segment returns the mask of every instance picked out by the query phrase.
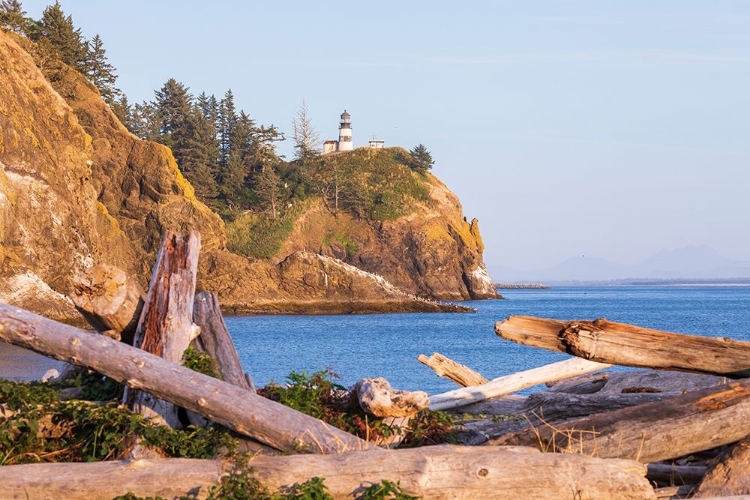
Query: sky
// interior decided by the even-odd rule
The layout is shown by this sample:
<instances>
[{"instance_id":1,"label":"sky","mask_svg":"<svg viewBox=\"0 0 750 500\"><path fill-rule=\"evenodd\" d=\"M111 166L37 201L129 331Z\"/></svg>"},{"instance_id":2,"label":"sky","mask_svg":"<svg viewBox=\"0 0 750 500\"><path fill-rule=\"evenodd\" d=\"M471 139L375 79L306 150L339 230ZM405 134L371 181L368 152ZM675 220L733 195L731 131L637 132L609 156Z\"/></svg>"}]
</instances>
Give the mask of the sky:
<instances>
[{"instance_id":1,"label":"sky","mask_svg":"<svg viewBox=\"0 0 750 500\"><path fill-rule=\"evenodd\" d=\"M355 146L363 146L375 135L389 146L425 145L435 158L433 172L460 197L467 218L478 217L485 244L485 260L495 281L502 281L502 268L535 269L550 267L570 257L586 255L635 265L659 251L707 244L729 259L750 261L750 1L481 1L279 2L142 0L116 1L61 0L61 6L88 39L100 33L110 61L118 69L118 84L132 102L153 100L153 91L174 77L197 94L203 91L220 97L231 87L237 105L260 123L275 125L290 134L292 119L304 99L320 139L336 139L339 116L345 108L351 114ZM48 2L23 0L28 15L38 19ZM289 140L279 150L291 157Z\"/></svg>"}]
</instances>

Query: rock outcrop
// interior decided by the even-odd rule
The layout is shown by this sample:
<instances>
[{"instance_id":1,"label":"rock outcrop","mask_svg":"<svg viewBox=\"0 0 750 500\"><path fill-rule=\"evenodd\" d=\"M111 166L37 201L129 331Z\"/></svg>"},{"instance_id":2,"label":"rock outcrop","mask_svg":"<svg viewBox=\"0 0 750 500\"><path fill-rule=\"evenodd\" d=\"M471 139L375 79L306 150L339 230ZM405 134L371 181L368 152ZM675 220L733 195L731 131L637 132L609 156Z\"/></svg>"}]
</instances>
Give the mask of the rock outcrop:
<instances>
[{"instance_id":1,"label":"rock outcrop","mask_svg":"<svg viewBox=\"0 0 750 500\"><path fill-rule=\"evenodd\" d=\"M193 188L180 173L169 148L133 137L119 122L91 84L72 70L66 73L66 99L55 91L25 49L29 41L0 31L0 301L19 305L56 319L71 320L77 316L69 299L73 277L96 262L114 265L134 274L146 287L155 253L165 230L200 230L203 244L199 273L199 288L215 291L225 306L235 312L338 312L396 310L441 310L443 306L408 295L445 299L477 298L495 296L481 261L482 244L476 224L461 221L458 201L437 179L431 178L436 196L448 198L454 209L448 217L438 215L393 221L376 228L368 225L368 236L375 244L362 246L363 252L344 258L350 266L329 257L302 252L307 247L302 238L291 238L282 255L272 261L251 259L228 252L223 221L195 197ZM320 252L337 258L337 248L329 244ZM383 278L362 271L378 273L394 283L389 285Z\"/></svg>"}]
</instances>

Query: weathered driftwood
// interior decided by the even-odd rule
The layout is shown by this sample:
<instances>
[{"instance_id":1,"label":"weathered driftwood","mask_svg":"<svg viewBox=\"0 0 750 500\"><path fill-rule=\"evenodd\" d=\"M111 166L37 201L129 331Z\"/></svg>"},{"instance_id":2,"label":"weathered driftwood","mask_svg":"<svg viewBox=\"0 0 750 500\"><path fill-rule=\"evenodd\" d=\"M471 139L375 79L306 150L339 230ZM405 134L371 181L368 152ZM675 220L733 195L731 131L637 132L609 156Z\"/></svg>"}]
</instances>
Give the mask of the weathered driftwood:
<instances>
[{"instance_id":1,"label":"weathered driftwood","mask_svg":"<svg viewBox=\"0 0 750 500\"><path fill-rule=\"evenodd\" d=\"M579 394L571 394L544 392L537 392L529 396L521 412L531 419L539 419L549 422L561 421L584 416L616 410L622 408L630 407L661 400L679 395L679 393L633 393L619 394L615 393Z\"/></svg>"},{"instance_id":2,"label":"weathered driftwood","mask_svg":"<svg viewBox=\"0 0 750 500\"><path fill-rule=\"evenodd\" d=\"M666 486L696 484L700 482L706 472L707 468L705 465L674 465L659 463L649 463L646 478L660 486Z\"/></svg>"},{"instance_id":3,"label":"weathered driftwood","mask_svg":"<svg viewBox=\"0 0 750 500\"><path fill-rule=\"evenodd\" d=\"M70 296L76 307L93 328L102 333L106 333L116 339L132 345L135 332L144 302L144 292L136 280L117 267L106 264L98 264L75 278L73 282L73 292Z\"/></svg>"},{"instance_id":4,"label":"weathered driftwood","mask_svg":"<svg viewBox=\"0 0 750 500\"><path fill-rule=\"evenodd\" d=\"M250 377L245 374L231 337L224 321L219 305L218 297L214 293L208 292L202 292L195 295L193 311L193 321L200 329L200 334L192 343L193 347L202 352L206 353L216 361L220 375L223 380L236 386L250 390L254 390Z\"/></svg>"},{"instance_id":5,"label":"weathered driftwood","mask_svg":"<svg viewBox=\"0 0 750 500\"><path fill-rule=\"evenodd\" d=\"M449 379L462 387L466 387L486 384L489 380L477 372L466 366L450 359L437 352L433 352L431 356L420 354L417 358L417 360L429 367L439 376Z\"/></svg>"},{"instance_id":6,"label":"weathered driftwood","mask_svg":"<svg viewBox=\"0 0 750 500\"><path fill-rule=\"evenodd\" d=\"M656 370L640 369L611 373L607 382L601 390L602 393L622 393L642 391L661 392L690 392L716 386L725 385L733 380L726 377L694 373Z\"/></svg>"},{"instance_id":7,"label":"weathered driftwood","mask_svg":"<svg viewBox=\"0 0 750 500\"><path fill-rule=\"evenodd\" d=\"M138 389L205 416L211 420L282 451L333 453L369 448L373 446L352 435L251 392L212 378L107 337L55 322L21 309L0 303L0 340L27 348L54 358L90 368L132 388Z\"/></svg>"},{"instance_id":8,"label":"weathered driftwood","mask_svg":"<svg viewBox=\"0 0 750 500\"><path fill-rule=\"evenodd\" d=\"M200 329L192 322L200 239L200 234L193 230L186 236L167 231L157 256L147 296L135 334L133 346L177 364L181 363L183 353L193 339L200 333ZM126 388L122 401L132 410L148 417L161 417L169 427L179 427L177 407L170 403L159 399L148 393ZM177 379L172 383L180 383Z\"/></svg>"},{"instance_id":9,"label":"weathered driftwood","mask_svg":"<svg viewBox=\"0 0 750 500\"><path fill-rule=\"evenodd\" d=\"M610 372L596 372L575 377L565 380L550 382L546 384L549 392L555 392L571 394L592 394L600 391L608 382L610 376Z\"/></svg>"},{"instance_id":10,"label":"weathered driftwood","mask_svg":"<svg viewBox=\"0 0 750 500\"><path fill-rule=\"evenodd\" d=\"M612 322L600 318L594 322L580 321L572 322L521 316L514 316L495 324L496 334L505 339L531 346L569 353L589 360L628 366L687 371L721 375L736 378L744 377L750 374L750 343L723 338L712 338L672 333Z\"/></svg>"},{"instance_id":11,"label":"weathered driftwood","mask_svg":"<svg viewBox=\"0 0 750 500\"><path fill-rule=\"evenodd\" d=\"M382 377L361 379L354 384L352 391L358 399L360 407L366 412L377 417L410 417L426 407L429 401L427 393L420 391L408 391L393 389L388 381Z\"/></svg>"},{"instance_id":12,"label":"weathered driftwood","mask_svg":"<svg viewBox=\"0 0 750 500\"><path fill-rule=\"evenodd\" d=\"M675 500L691 498L692 494L696 487L696 485L693 484L689 485L678 485L659 488L654 490L657 500Z\"/></svg>"},{"instance_id":13,"label":"weathered driftwood","mask_svg":"<svg viewBox=\"0 0 750 500\"><path fill-rule=\"evenodd\" d=\"M630 458L646 463L669 459L735 442L750 435L750 380L689 393L659 401L550 425L540 425L533 429L498 439L495 444L536 446L546 451L574 451L604 457Z\"/></svg>"},{"instance_id":14,"label":"weathered driftwood","mask_svg":"<svg viewBox=\"0 0 750 500\"><path fill-rule=\"evenodd\" d=\"M478 402L486 399L499 397L530 387L548 382L552 380L559 380L606 368L612 365L593 362L577 358L572 358L567 360L521 372L497 378L483 385L459 389L436 395L430 397L430 403L429 408L433 410L442 410L459 407Z\"/></svg>"},{"instance_id":15,"label":"weathered driftwood","mask_svg":"<svg viewBox=\"0 0 750 500\"><path fill-rule=\"evenodd\" d=\"M435 500L446 499L547 500L553 498L644 500L656 498L645 477L646 466L625 460L605 460L577 455L529 453L513 449L435 446L414 449L385 451L376 454L359 452L324 456L304 456L254 457L249 463L255 477L273 492L316 477L323 477L333 499L350 499L360 495L365 488L384 479L398 482L407 494ZM190 491L205 499L207 487L218 483L226 465L216 461L173 459L120 462L36 464L0 467L0 477L4 498L14 499L41 498L65 498L69 500L107 500L130 491L139 496L179 497Z\"/></svg>"},{"instance_id":16,"label":"weathered driftwood","mask_svg":"<svg viewBox=\"0 0 750 500\"><path fill-rule=\"evenodd\" d=\"M709 467L698 488L695 498L703 498L707 497L750 494L750 438L746 438L732 446L713 463Z\"/></svg>"}]
</instances>

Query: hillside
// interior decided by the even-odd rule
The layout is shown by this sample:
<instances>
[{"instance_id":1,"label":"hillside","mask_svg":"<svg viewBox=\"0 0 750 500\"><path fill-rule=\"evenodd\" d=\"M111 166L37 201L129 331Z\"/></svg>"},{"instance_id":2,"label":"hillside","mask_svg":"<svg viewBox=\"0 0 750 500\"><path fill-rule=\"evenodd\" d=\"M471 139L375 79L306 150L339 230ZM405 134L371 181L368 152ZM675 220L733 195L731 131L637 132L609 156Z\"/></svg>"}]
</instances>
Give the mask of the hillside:
<instances>
[{"instance_id":1,"label":"hillside","mask_svg":"<svg viewBox=\"0 0 750 500\"><path fill-rule=\"evenodd\" d=\"M399 290L373 276L315 253L340 256L335 235L325 238L346 216L340 213L331 219L313 198L305 202L310 205L272 259L259 259L228 252L225 225L221 218L196 198L194 189L181 173L168 147L137 138L123 127L92 85L73 70L57 72L54 88L25 49L34 50L29 40L0 32L0 300L21 305L55 318L70 319L75 315L65 295L70 292L73 276L96 263L111 263L137 275L145 285L163 230L199 229L203 239L198 287L218 292L223 305L234 311L317 312L397 310L438 310L434 303L412 300L405 291L429 298L464 298L488 296L470 277L482 275L481 243L476 226L463 223L458 202L436 179L429 177L431 203L395 220L359 222L379 244L368 246L363 238L360 250L344 261L393 280ZM399 241L408 246L377 263L372 255ZM312 227L326 227L322 240L315 245L311 233L305 231L305 220ZM397 259L408 255L407 263L402 269ZM420 278L407 279L416 268ZM320 223L313 215L320 210ZM442 208L442 199L451 201Z\"/></svg>"}]
</instances>

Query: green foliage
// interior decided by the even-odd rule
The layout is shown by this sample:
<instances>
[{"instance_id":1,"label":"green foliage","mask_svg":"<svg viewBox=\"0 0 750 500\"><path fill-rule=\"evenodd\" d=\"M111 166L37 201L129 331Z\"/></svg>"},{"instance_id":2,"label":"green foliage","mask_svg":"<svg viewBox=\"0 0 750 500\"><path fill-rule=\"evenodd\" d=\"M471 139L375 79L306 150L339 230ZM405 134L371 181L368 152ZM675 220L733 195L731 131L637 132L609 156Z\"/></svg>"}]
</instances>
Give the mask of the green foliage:
<instances>
[{"instance_id":1,"label":"green foliage","mask_svg":"<svg viewBox=\"0 0 750 500\"><path fill-rule=\"evenodd\" d=\"M431 155L424 145L420 144L409 151L410 157L410 167L421 173L425 173L433 167L434 161Z\"/></svg>"},{"instance_id":2,"label":"green foliage","mask_svg":"<svg viewBox=\"0 0 750 500\"><path fill-rule=\"evenodd\" d=\"M379 483L375 483L366 489L360 498L363 500L417 500L421 497L412 496L405 493L400 486L400 482L394 482L386 480L383 480Z\"/></svg>"},{"instance_id":3,"label":"green foliage","mask_svg":"<svg viewBox=\"0 0 750 500\"><path fill-rule=\"evenodd\" d=\"M330 233L324 236L322 243L323 247L329 246L333 243L341 244L346 250L348 256L355 256L358 250L358 243L350 238L347 234L339 232L334 233Z\"/></svg>"},{"instance_id":4,"label":"green foliage","mask_svg":"<svg viewBox=\"0 0 750 500\"><path fill-rule=\"evenodd\" d=\"M278 252L283 244L291 234L296 221L309 204L301 201L282 215L274 219L250 212L243 213L226 223L227 245L229 250L238 254L258 258L270 258Z\"/></svg>"},{"instance_id":5,"label":"green foliage","mask_svg":"<svg viewBox=\"0 0 750 500\"><path fill-rule=\"evenodd\" d=\"M424 409L419 412L410 420L409 429L405 437L400 446L401 448L416 447L450 442L450 430L455 424L453 417L445 412Z\"/></svg>"},{"instance_id":6,"label":"green foliage","mask_svg":"<svg viewBox=\"0 0 750 500\"><path fill-rule=\"evenodd\" d=\"M47 388L38 384L23 384L0 380L0 404L7 408L9 415L0 421L0 465L41 462L72 461L95 461L112 459L122 453L128 445L130 437L140 436L146 443L163 450L170 456L196 458L212 458L222 451L231 452L236 447L236 441L228 431L218 426L205 429L191 426L183 430L174 430L154 424L114 402L100 404L84 400L58 401L59 392L53 388ZM90 393L100 397L102 389L112 382L101 381L98 389L93 389Z\"/></svg>"},{"instance_id":7,"label":"green foliage","mask_svg":"<svg viewBox=\"0 0 750 500\"><path fill-rule=\"evenodd\" d=\"M189 347L184 351L182 359L182 365L192 370L214 378L220 379L217 362L208 354L198 351L191 346L187 346Z\"/></svg>"}]
</instances>

